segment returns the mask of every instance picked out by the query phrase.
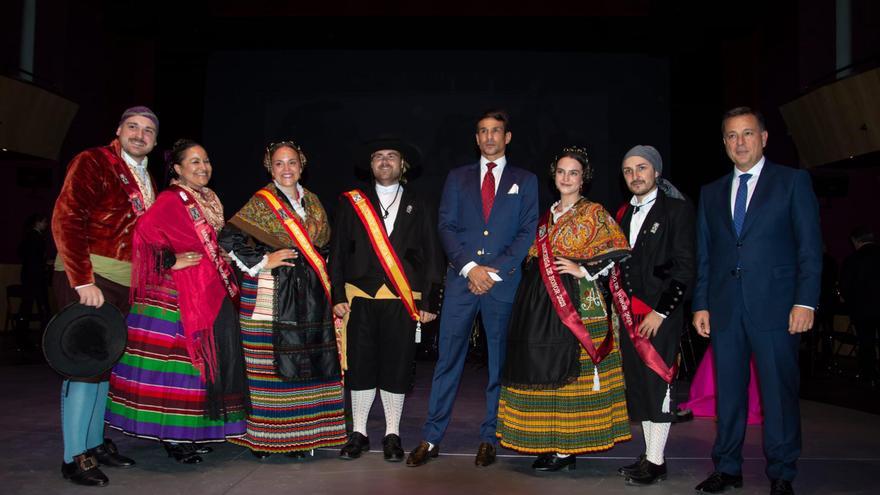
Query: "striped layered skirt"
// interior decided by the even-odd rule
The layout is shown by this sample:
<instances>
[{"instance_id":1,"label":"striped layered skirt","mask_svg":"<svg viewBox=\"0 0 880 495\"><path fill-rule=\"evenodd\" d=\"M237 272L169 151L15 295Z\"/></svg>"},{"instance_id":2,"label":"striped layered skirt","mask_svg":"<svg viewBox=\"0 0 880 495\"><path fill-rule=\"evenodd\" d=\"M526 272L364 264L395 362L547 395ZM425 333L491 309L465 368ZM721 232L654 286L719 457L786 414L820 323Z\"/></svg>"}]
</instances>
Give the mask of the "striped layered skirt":
<instances>
[{"instance_id":1,"label":"striped layered skirt","mask_svg":"<svg viewBox=\"0 0 880 495\"><path fill-rule=\"evenodd\" d=\"M135 302L128 317L128 341L124 355L114 368L111 375L106 420L109 426L136 437L175 442L217 442L245 434L245 397L240 394L218 419L209 419L206 384L190 360L176 302L176 293L163 294L157 292L156 297ZM227 324L229 333L237 331L233 321L218 318L216 326Z\"/></svg>"},{"instance_id":2,"label":"striped layered skirt","mask_svg":"<svg viewBox=\"0 0 880 495\"><path fill-rule=\"evenodd\" d=\"M230 441L257 451L277 453L308 450L339 445L345 443L346 437L342 383L339 379L325 380L286 381L276 373L274 362L273 335L273 322L269 319L254 319L255 314L260 314L262 302L257 300L258 279L244 275L241 284L241 328L246 370L251 402L251 412L247 418L246 435Z\"/></svg>"}]
</instances>

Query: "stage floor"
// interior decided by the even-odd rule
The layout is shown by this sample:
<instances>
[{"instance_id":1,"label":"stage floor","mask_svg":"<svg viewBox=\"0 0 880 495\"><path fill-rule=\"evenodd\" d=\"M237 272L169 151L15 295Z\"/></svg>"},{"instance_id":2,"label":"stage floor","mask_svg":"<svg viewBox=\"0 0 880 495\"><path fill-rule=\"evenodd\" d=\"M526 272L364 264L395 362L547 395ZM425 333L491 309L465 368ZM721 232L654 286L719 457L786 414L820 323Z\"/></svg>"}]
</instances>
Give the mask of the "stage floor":
<instances>
[{"instance_id":1,"label":"stage floor","mask_svg":"<svg viewBox=\"0 0 880 495\"><path fill-rule=\"evenodd\" d=\"M372 451L360 459L346 462L336 458L337 450L318 450L313 458L298 461L277 455L261 463L244 448L219 443L199 466L180 465L168 458L158 443L126 437L110 429L108 435L115 440L121 452L136 459L138 466L125 470L106 468L111 483L105 488L78 487L60 477L62 451L59 408L60 378L44 365L0 366L0 439L6 453L0 459L0 494L118 493L159 495L184 494L332 494L369 493L421 495L460 493L475 494L614 494L619 493L688 494L712 469L709 453L714 435L715 421L700 419L673 426L667 450L669 479L650 487L629 487L615 470L641 453L644 448L639 425L633 423L633 440L604 453L579 457L575 471L541 474L529 469L533 458L500 448L498 462L487 468L476 468L472 460L479 442L477 434L484 410L485 369L468 363L447 437L441 446L441 456L418 469L382 461L381 450L384 422L378 395L369 423ZM880 416L809 401L802 401L803 447L795 489L798 494L877 494L880 481ZM408 396L400 432L407 452L420 442L433 363L419 362L415 390ZM760 427L748 427L744 458L744 488L730 492L743 495L767 493L769 485L765 476Z\"/></svg>"}]
</instances>

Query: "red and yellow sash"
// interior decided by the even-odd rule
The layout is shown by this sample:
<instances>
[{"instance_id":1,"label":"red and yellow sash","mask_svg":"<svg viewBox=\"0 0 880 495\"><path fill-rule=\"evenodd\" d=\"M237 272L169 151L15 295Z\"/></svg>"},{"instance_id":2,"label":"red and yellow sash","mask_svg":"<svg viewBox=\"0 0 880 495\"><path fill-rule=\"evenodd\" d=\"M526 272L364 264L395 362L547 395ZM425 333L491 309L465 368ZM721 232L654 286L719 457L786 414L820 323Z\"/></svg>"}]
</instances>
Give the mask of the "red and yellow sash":
<instances>
[{"instance_id":1,"label":"red and yellow sash","mask_svg":"<svg viewBox=\"0 0 880 495\"><path fill-rule=\"evenodd\" d=\"M142 216L150 205L146 202L143 194L132 172L122 159L112 151L105 147L100 148L100 150L108 160L113 168L114 175L118 177L122 185L123 189L129 198L132 209L136 217Z\"/></svg>"},{"instance_id":2,"label":"red and yellow sash","mask_svg":"<svg viewBox=\"0 0 880 495\"><path fill-rule=\"evenodd\" d=\"M221 255L214 228L208 223L196 200L188 190L176 185L171 185L168 190L176 192L181 199L193 222L194 228L207 256L215 267L231 299L236 300L238 293L238 288L234 280L232 269Z\"/></svg>"},{"instance_id":3,"label":"red and yellow sash","mask_svg":"<svg viewBox=\"0 0 880 495\"><path fill-rule=\"evenodd\" d=\"M288 235L292 239L299 251L303 254L307 261L317 274L326 294L328 301L332 304L330 279L328 274L325 260L315 248L306 230L293 213L268 189L262 189L255 194L265 201L283 226Z\"/></svg>"},{"instance_id":4,"label":"red and yellow sash","mask_svg":"<svg viewBox=\"0 0 880 495\"><path fill-rule=\"evenodd\" d=\"M571 300L553 263L553 256L549 240L550 227L549 223L550 211L544 214L539 224L536 235L536 244L541 275L546 289L556 311L561 320L578 340L596 366L609 354L612 349L614 340L612 331L608 332L606 337L597 350L590 336L581 319L580 315Z\"/></svg>"},{"instance_id":5,"label":"red and yellow sash","mask_svg":"<svg viewBox=\"0 0 880 495\"><path fill-rule=\"evenodd\" d=\"M373 248L383 268L412 319L416 322L420 320L419 311L415 304L414 298L411 287L403 270L402 266L374 209L364 193L357 188L342 194L349 200L362 223Z\"/></svg>"},{"instance_id":6,"label":"red and yellow sash","mask_svg":"<svg viewBox=\"0 0 880 495\"><path fill-rule=\"evenodd\" d=\"M610 277L610 287L615 305L632 343L637 353L644 363L667 383L671 384L676 374L678 363L668 366L656 350L650 340L637 334L637 328L644 316L654 310L636 296L630 298L622 288L620 282L620 267L615 264ZM616 217L619 225L629 205L624 204L618 211Z\"/></svg>"}]
</instances>

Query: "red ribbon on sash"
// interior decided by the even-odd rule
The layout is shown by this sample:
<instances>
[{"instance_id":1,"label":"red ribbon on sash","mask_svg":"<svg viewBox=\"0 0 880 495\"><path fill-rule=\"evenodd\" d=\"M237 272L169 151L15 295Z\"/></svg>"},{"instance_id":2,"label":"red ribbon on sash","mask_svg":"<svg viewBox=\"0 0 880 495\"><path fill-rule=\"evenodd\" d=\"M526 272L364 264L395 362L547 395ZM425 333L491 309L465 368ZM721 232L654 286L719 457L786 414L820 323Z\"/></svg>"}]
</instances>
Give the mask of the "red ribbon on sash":
<instances>
[{"instance_id":1,"label":"red ribbon on sash","mask_svg":"<svg viewBox=\"0 0 880 495\"><path fill-rule=\"evenodd\" d=\"M213 227L207 221L200 207L190 191L176 185L171 185L168 189L175 192L181 199L193 222L194 228L206 254L215 267L230 297L234 300L238 297L238 288L234 280L231 267L220 254L220 250Z\"/></svg>"},{"instance_id":2,"label":"red ribbon on sash","mask_svg":"<svg viewBox=\"0 0 880 495\"><path fill-rule=\"evenodd\" d=\"M620 267L616 264L610 276L610 284L614 303L630 338L637 353L645 364L668 384L672 383L677 371L678 363L668 366L656 350L650 340L637 333L637 327L645 316L654 310L636 296L630 298L620 283ZM624 204L618 211L616 220L620 224L628 205Z\"/></svg>"},{"instance_id":3,"label":"red ribbon on sash","mask_svg":"<svg viewBox=\"0 0 880 495\"><path fill-rule=\"evenodd\" d=\"M549 220L550 212L548 211L542 218L539 224L536 235L536 243L538 254L539 269L546 289L556 311L561 320L582 345L594 364L598 365L612 350L613 342L613 332L609 329L606 337L597 350L590 336L581 319L580 315L571 300L553 263L553 257L549 241Z\"/></svg>"}]
</instances>

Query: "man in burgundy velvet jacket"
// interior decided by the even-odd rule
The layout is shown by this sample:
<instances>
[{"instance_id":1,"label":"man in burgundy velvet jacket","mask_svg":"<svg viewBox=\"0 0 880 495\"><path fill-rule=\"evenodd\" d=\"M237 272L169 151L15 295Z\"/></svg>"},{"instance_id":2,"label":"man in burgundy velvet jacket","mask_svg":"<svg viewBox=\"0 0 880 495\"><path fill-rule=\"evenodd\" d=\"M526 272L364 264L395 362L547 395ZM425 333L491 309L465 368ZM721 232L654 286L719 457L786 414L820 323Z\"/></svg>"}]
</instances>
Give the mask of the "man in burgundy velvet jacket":
<instances>
[{"instance_id":1,"label":"man in burgundy velvet jacket","mask_svg":"<svg viewBox=\"0 0 880 495\"><path fill-rule=\"evenodd\" d=\"M155 187L147 170L147 155L155 147L158 130L158 118L148 107L139 106L127 109L122 115L114 140L109 145L83 151L71 160L61 192L56 201L52 219L52 232L58 249L53 284L59 308L75 302L90 306L99 307L106 302L115 305L124 315L129 310L131 243L135 221L152 203L155 197ZM118 454L113 442L103 437L105 404L107 400L108 377L103 375L86 379L70 378L62 383L62 423L64 446L63 476L76 484L104 486L109 481L97 466L130 467L135 461Z\"/></svg>"}]
</instances>

